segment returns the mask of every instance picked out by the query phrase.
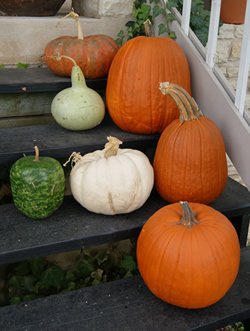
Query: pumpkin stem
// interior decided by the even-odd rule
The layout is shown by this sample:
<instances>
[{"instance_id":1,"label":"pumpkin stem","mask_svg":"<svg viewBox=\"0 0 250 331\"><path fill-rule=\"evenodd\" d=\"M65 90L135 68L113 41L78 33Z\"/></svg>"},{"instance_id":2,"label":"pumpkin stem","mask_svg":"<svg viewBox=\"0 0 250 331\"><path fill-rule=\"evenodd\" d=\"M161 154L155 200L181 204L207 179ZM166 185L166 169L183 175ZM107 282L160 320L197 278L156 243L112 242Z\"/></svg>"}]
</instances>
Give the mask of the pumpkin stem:
<instances>
[{"instance_id":1,"label":"pumpkin stem","mask_svg":"<svg viewBox=\"0 0 250 331\"><path fill-rule=\"evenodd\" d=\"M176 224L186 226L189 228L193 228L191 227L196 224L200 224L196 217L197 213L194 213L188 203L189 202L183 201L180 202L180 203L183 213L181 220Z\"/></svg>"},{"instance_id":2,"label":"pumpkin stem","mask_svg":"<svg viewBox=\"0 0 250 331\"><path fill-rule=\"evenodd\" d=\"M80 152L76 153L77 152L73 152L70 156L68 160L62 165L64 166L65 168L67 164L71 161L71 167L73 167L75 163L76 164L80 159L81 161L82 155L81 157Z\"/></svg>"},{"instance_id":3,"label":"pumpkin stem","mask_svg":"<svg viewBox=\"0 0 250 331\"><path fill-rule=\"evenodd\" d=\"M165 82L161 82L159 88L163 95L170 95L175 102L180 112L180 119L181 125L183 122L190 121L199 119L199 117L203 115L195 101L185 89L178 85L173 83Z\"/></svg>"},{"instance_id":4,"label":"pumpkin stem","mask_svg":"<svg viewBox=\"0 0 250 331\"><path fill-rule=\"evenodd\" d=\"M106 138L108 139L108 143L105 144L104 152L104 156L106 159L111 156L116 156L119 148L119 145L122 144L122 141L114 137L110 136Z\"/></svg>"},{"instance_id":5,"label":"pumpkin stem","mask_svg":"<svg viewBox=\"0 0 250 331\"><path fill-rule=\"evenodd\" d=\"M37 146L34 147L35 151L35 158L34 162L39 162L39 150Z\"/></svg>"},{"instance_id":6,"label":"pumpkin stem","mask_svg":"<svg viewBox=\"0 0 250 331\"><path fill-rule=\"evenodd\" d=\"M78 39L84 40L83 39L83 35L79 19L79 15L76 13L75 13L73 8L72 7L72 11L61 19L59 21L57 24L61 24L62 20L68 17L70 17L74 19L75 19L76 23L77 23L78 33Z\"/></svg>"},{"instance_id":7,"label":"pumpkin stem","mask_svg":"<svg viewBox=\"0 0 250 331\"><path fill-rule=\"evenodd\" d=\"M144 23L145 35L148 37L153 37L155 36L154 33L153 27L151 22L148 18Z\"/></svg>"}]
</instances>

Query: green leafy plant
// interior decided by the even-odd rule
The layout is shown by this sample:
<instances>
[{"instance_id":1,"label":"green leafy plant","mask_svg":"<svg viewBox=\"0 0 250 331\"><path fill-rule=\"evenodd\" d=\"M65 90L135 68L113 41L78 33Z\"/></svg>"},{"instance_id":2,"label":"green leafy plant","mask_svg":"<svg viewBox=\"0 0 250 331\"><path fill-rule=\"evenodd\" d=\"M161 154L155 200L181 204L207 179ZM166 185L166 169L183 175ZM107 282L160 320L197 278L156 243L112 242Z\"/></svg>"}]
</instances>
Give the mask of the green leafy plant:
<instances>
[{"instance_id":1,"label":"green leafy plant","mask_svg":"<svg viewBox=\"0 0 250 331\"><path fill-rule=\"evenodd\" d=\"M17 64L17 68L26 68L30 66L27 64L21 63L23 62L18 62Z\"/></svg>"},{"instance_id":2,"label":"green leafy plant","mask_svg":"<svg viewBox=\"0 0 250 331\"><path fill-rule=\"evenodd\" d=\"M141 35L145 35L144 22L148 19L153 23L155 18L160 15L164 15L167 24L159 24L159 35L166 32L170 38L176 38L174 31L171 31L169 27L169 22L176 20L170 11L176 4L176 0L171 0L165 4L165 1L159 0L150 0L150 4L147 4L147 0L135 0L134 3L134 21L128 21L125 25L127 28L128 40ZM116 41L120 47L125 39L125 34L123 30L118 33L118 37ZM162 6L158 6L161 2Z\"/></svg>"},{"instance_id":3,"label":"green leafy plant","mask_svg":"<svg viewBox=\"0 0 250 331\"><path fill-rule=\"evenodd\" d=\"M206 46L208 40L208 36L210 17L211 12L207 10L204 9L204 1L198 0L193 0L191 5L190 22L190 27L196 35L198 39L199 39L203 46ZM177 3L178 3L176 7L179 12L182 13L183 4L183 0L178 0ZM223 21L219 21L219 26L221 26Z\"/></svg>"},{"instance_id":4,"label":"green leafy plant","mask_svg":"<svg viewBox=\"0 0 250 331\"><path fill-rule=\"evenodd\" d=\"M183 0L170 0L166 2L162 0L150 0L150 4L146 4L147 0L138 0L134 2L134 21L130 21L125 24L127 28L128 40L141 35L145 35L144 27L144 23L148 18L153 25L155 18L161 15L165 18L165 24L161 23L158 27L158 35L165 33L171 38L175 39L176 37L175 32L170 30L169 23L176 19L171 12L171 8L176 8L182 14ZM206 45L208 39L208 35L210 16L210 11L204 9L204 1L198 0L193 0L191 5L190 24L191 29L193 30L197 37L204 46ZM118 37L116 41L120 47L125 39L125 34L123 30L118 33ZM220 26L223 24L220 20Z\"/></svg>"},{"instance_id":5,"label":"green leafy plant","mask_svg":"<svg viewBox=\"0 0 250 331\"><path fill-rule=\"evenodd\" d=\"M118 279L129 277L139 273L136 261L136 257L135 244L132 243L131 255L116 249L118 243L113 243L108 248L96 247L94 250L89 248L82 249L81 251L74 270L63 269L60 265L45 258L35 258L11 265L8 265L7 282L6 288L7 292L7 304L14 304L24 302L58 293L62 293Z\"/></svg>"}]
</instances>

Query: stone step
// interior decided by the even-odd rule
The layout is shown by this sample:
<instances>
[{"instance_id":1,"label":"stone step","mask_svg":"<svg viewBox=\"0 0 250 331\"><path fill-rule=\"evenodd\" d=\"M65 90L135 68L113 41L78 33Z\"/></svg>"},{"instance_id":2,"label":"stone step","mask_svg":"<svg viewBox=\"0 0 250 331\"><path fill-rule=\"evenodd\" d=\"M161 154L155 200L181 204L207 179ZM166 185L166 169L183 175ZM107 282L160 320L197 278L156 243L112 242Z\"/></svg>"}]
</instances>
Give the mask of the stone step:
<instances>
[{"instance_id":1,"label":"stone step","mask_svg":"<svg viewBox=\"0 0 250 331\"><path fill-rule=\"evenodd\" d=\"M0 65L7 67L15 65L20 62L32 65L41 65L44 63L43 58L44 49L49 42L57 37L66 35L71 36L77 36L77 26L75 20L71 18L66 18L59 24L60 19L66 15L71 10L71 0L67 0L65 4L61 8L56 16L44 17L20 17L0 16L0 29L1 33L0 38ZM121 29L125 29L125 24L132 18L132 12L125 14L122 11L115 14L111 12L97 18L92 18L81 16L78 17L81 25L84 36L99 34L105 34L115 39L117 38L117 35Z\"/></svg>"}]
</instances>

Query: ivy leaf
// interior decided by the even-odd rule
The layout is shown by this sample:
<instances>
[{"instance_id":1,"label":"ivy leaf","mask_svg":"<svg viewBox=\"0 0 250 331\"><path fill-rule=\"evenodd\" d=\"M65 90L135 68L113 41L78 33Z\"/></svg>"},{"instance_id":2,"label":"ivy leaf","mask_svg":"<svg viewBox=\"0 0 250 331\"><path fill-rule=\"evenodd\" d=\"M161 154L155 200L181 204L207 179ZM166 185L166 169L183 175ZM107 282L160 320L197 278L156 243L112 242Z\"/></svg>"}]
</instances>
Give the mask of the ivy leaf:
<instances>
[{"instance_id":1,"label":"ivy leaf","mask_svg":"<svg viewBox=\"0 0 250 331\"><path fill-rule=\"evenodd\" d=\"M167 18L166 16L166 21L169 22L176 20L175 19L174 15L172 13L168 13Z\"/></svg>"},{"instance_id":2,"label":"ivy leaf","mask_svg":"<svg viewBox=\"0 0 250 331\"><path fill-rule=\"evenodd\" d=\"M172 31L170 32L168 37L172 39L176 39L177 37L174 31Z\"/></svg>"},{"instance_id":3,"label":"ivy leaf","mask_svg":"<svg viewBox=\"0 0 250 331\"><path fill-rule=\"evenodd\" d=\"M155 18L160 15L160 14L165 15L165 13L164 9L157 5L156 4L153 8L153 18Z\"/></svg>"},{"instance_id":4,"label":"ivy leaf","mask_svg":"<svg viewBox=\"0 0 250 331\"><path fill-rule=\"evenodd\" d=\"M32 274L38 278L39 278L41 274L42 266L43 268L46 264L47 263L45 259L41 257L42 258L34 258L28 261L30 265L32 273Z\"/></svg>"},{"instance_id":5,"label":"ivy leaf","mask_svg":"<svg viewBox=\"0 0 250 331\"><path fill-rule=\"evenodd\" d=\"M81 275L84 279L88 277L95 269L94 265L90 263L86 263L82 261L78 264L77 269L80 271Z\"/></svg>"},{"instance_id":6,"label":"ivy leaf","mask_svg":"<svg viewBox=\"0 0 250 331\"><path fill-rule=\"evenodd\" d=\"M55 288L61 288L62 286L65 273L59 266L55 265L53 265L42 273L41 278L41 283L45 285L48 289L49 286L57 287Z\"/></svg>"},{"instance_id":7,"label":"ivy leaf","mask_svg":"<svg viewBox=\"0 0 250 331\"><path fill-rule=\"evenodd\" d=\"M11 290L11 288L20 289L22 288L23 281L23 277L14 275L15 276L10 277L10 279L8 281L8 286Z\"/></svg>"},{"instance_id":8,"label":"ivy leaf","mask_svg":"<svg viewBox=\"0 0 250 331\"><path fill-rule=\"evenodd\" d=\"M125 35L123 30L120 30L120 31L117 36L120 38L124 38Z\"/></svg>"},{"instance_id":9,"label":"ivy leaf","mask_svg":"<svg viewBox=\"0 0 250 331\"><path fill-rule=\"evenodd\" d=\"M35 277L31 276L25 276L23 280L23 285L26 290L30 292L34 291L33 290L33 284L35 283L36 279Z\"/></svg>"},{"instance_id":10,"label":"ivy leaf","mask_svg":"<svg viewBox=\"0 0 250 331\"><path fill-rule=\"evenodd\" d=\"M120 266L122 268L127 269L125 270L131 271L135 269L137 265L132 256L126 255L124 259L121 261Z\"/></svg>"},{"instance_id":11,"label":"ivy leaf","mask_svg":"<svg viewBox=\"0 0 250 331\"><path fill-rule=\"evenodd\" d=\"M164 33L165 33L169 34L169 31L168 27L161 23L160 25L159 23L158 29L159 27L158 34L160 35Z\"/></svg>"}]
</instances>

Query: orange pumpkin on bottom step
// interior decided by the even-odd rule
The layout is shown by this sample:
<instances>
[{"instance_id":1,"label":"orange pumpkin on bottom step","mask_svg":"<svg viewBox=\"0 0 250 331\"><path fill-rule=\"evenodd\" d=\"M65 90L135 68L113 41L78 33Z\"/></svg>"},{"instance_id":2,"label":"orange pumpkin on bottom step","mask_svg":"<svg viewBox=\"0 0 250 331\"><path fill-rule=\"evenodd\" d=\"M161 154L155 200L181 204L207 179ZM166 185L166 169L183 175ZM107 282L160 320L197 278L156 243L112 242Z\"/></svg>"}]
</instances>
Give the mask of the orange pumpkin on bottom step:
<instances>
[{"instance_id":1,"label":"orange pumpkin on bottom step","mask_svg":"<svg viewBox=\"0 0 250 331\"><path fill-rule=\"evenodd\" d=\"M153 294L159 298L171 304L185 308L201 308L209 306L220 300L227 292L234 282L238 272L240 260L240 247L236 231L230 221L221 213L206 205L195 203L180 202L163 207L150 217L143 227L137 242L137 258L139 270L144 281Z\"/></svg>"}]
</instances>

